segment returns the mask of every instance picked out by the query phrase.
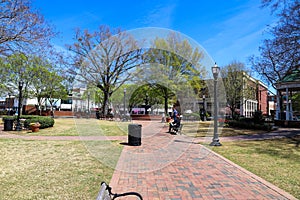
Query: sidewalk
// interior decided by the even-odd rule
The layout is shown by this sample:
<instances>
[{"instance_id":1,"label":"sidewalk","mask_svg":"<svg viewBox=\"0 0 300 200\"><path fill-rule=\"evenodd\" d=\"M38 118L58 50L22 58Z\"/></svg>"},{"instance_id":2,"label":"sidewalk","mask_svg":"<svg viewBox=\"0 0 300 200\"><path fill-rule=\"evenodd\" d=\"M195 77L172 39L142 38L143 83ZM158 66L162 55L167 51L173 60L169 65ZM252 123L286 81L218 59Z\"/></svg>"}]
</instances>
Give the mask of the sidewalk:
<instances>
[{"instance_id":1,"label":"sidewalk","mask_svg":"<svg viewBox=\"0 0 300 200\"><path fill-rule=\"evenodd\" d=\"M294 197L250 172L240 167L228 160L205 147L196 143L192 138L188 138L184 136L171 135L166 133L168 127L161 127L160 132L154 133L153 128L143 127L143 132L142 145L137 147L131 146L125 146L121 155L110 183L115 193L121 193L131 191L139 192L145 199L153 200L158 199L168 199L172 200L187 199L284 199L295 199Z\"/></svg>"},{"instance_id":2,"label":"sidewalk","mask_svg":"<svg viewBox=\"0 0 300 200\"><path fill-rule=\"evenodd\" d=\"M3 132L0 131L0 138L13 139L33 140L41 140L46 141L44 140L53 141L95 141L114 140L125 140L128 138L125 136L40 136L42 135L36 136L22 135L10 134ZM0 128L1 130L1 126Z\"/></svg>"}]
</instances>

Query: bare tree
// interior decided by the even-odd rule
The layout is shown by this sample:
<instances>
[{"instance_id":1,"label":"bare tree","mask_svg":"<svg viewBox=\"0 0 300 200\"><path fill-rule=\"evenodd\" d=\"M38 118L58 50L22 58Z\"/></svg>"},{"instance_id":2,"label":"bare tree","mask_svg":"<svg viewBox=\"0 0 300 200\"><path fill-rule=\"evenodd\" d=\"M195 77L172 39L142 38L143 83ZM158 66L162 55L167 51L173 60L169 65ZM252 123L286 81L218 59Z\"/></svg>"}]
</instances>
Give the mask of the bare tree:
<instances>
[{"instance_id":1,"label":"bare tree","mask_svg":"<svg viewBox=\"0 0 300 200\"><path fill-rule=\"evenodd\" d=\"M292 0L261 0L261 6L262 8L266 7L270 7L271 9L272 14L277 13L282 11L280 10L285 10L286 7L288 3L294 1Z\"/></svg>"},{"instance_id":2,"label":"bare tree","mask_svg":"<svg viewBox=\"0 0 300 200\"><path fill-rule=\"evenodd\" d=\"M264 0L266 6L270 6L274 9L281 9L278 14L279 20L276 26L272 27L270 31L273 36L273 38L265 40L259 49L260 51L260 56L256 57L252 56L250 60L253 66L253 69L256 71L275 88L275 83L283 78L287 73L292 71L299 67L300 63L300 0L290 1L280 1Z\"/></svg>"},{"instance_id":3,"label":"bare tree","mask_svg":"<svg viewBox=\"0 0 300 200\"><path fill-rule=\"evenodd\" d=\"M74 66L73 71L77 76L77 81L82 81L83 83L93 85L99 88L103 93L102 114L106 114L110 97L124 82L130 79L134 71L133 69L139 65L140 55L141 50L138 49L137 43L132 36L130 36L127 32L119 30L112 30L106 26L100 26L98 31L91 33L87 30L83 31L77 30L75 37L76 41L73 45L69 46L70 50L75 53L74 60L75 65Z\"/></svg>"},{"instance_id":4,"label":"bare tree","mask_svg":"<svg viewBox=\"0 0 300 200\"><path fill-rule=\"evenodd\" d=\"M52 31L52 27L46 23L42 15L35 10L31 8L30 0L1 0L0 3L0 55L6 55L17 50L17 51L26 52L27 54L29 49L35 49L31 47L33 46L37 49L44 48L49 45L49 39L56 34Z\"/></svg>"},{"instance_id":5,"label":"bare tree","mask_svg":"<svg viewBox=\"0 0 300 200\"><path fill-rule=\"evenodd\" d=\"M254 82L254 85L249 85L249 81L247 81L246 73L247 75L246 69L244 64L240 62L235 61L222 68L221 72L221 76L223 80L224 88L225 86L226 96L227 106L230 108L231 112L232 118L235 118L236 110L236 109L240 109L240 106L247 100L251 98L255 98L255 90L254 90L256 87Z\"/></svg>"}]
</instances>

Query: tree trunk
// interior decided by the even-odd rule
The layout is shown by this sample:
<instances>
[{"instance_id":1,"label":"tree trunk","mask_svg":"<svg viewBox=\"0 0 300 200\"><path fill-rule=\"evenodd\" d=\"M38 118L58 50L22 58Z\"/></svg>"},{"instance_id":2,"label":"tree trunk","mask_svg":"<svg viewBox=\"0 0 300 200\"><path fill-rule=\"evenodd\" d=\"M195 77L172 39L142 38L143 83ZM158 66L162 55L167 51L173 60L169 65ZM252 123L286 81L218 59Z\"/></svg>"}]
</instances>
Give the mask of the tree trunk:
<instances>
[{"instance_id":1,"label":"tree trunk","mask_svg":"<svg viewBox=\"0 0 300 200\"><path fill-rule=\"evenodd\" d=\"M109 98L109 94L106 92L104 92L104 95L102 107L102 114L105 115L107 114L107 107Z\"/></svg>"},{"instance_id":2,"label":"tree trunk","mask_svg":"<svg viewBox=\"0 0 300 200\"><path fill-rule=\"evenodd\" d=\"M230 107L231 113L232 120L233 119L235 119L235 108L234 107Z\"/></svg>"},{"instance_id":3,"label":"tree trunk","mask_svg":"<svg viewBox=\"0 0 300 200\"><path fill-rule=\"evenodd\" d=\"M168 98L166 95L164 98L164 105L166 116L168 116Z\"/></svg>"},{"instance_id":4,"label":"tree trunk","mask_svg":"<svg viewBox=\"0 0 300 200\"><path fill-rule=\"evenodd\" d=\"M50 104L50 113L52 118L54 118L54 112L53 108L54 100L49 100Z\"/></svg>"},{"instance_id":5,"label":"tree trunk","mask_svg":"<svg viewBox=\"0 0 300 200\"><path fill-rule=\"evenodd\" d=\"M41 106L42 107L41 105L42 103L41 104L41 99L42 98L38 97L38 102L39 116L43 115L42 114Z\"/></svg>"},{"instance_id":6,"label":"tree trunk","mask_svg":"<svg viewBox=\"0 0 300 200\"><path fill-rule=\"evenodd\" d=\"M39 116L43 115L42 114L42 109L40 108L42 108L40 104L39 106Z\"/></svg>"},{"instance_id":7,"label":"tree trunk","mask_svg":"<svg viewBox=\"0 0 300 200\"><path fill-rule=\"evenodd\" d=\"M54 118L54 114L53 105L52 103L51 103L50 107L51 105L50 109L51 117Z\"/></svg>"}]
</instances>

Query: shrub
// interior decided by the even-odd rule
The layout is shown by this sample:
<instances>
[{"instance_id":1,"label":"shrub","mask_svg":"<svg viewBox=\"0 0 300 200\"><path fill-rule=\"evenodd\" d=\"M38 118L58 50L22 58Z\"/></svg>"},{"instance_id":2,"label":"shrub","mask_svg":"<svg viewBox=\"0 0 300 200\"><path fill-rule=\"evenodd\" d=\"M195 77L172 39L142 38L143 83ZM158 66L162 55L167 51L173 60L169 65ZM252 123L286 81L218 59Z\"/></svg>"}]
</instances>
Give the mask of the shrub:
<instances>
[{"instance_id":1,"label":"shrub","mask_svg":"<svg viewBox=\"0 0 300 200\"><path fill-rule=\"evenodd\" d=\"M250 122L249 120L243 120L239 121L235 120L230 120L227 122L230 127L234 127L247 129L262 130L271 131L272 127L271 125L267 124L259 124L252 122L254 121Z\"/></svg>"},{"instance_id":2,"label":"shrub","mask_svg":"<svg viewBox=\"0 0 300 200\"><path fill-rule=\"evenodd\" d=\"M27 128L28 128L30 123L34 123L39 122L41 124L40 128L42 129L44 128L53 127L54 123L54 119L50 117L43 116L31 115L23 115L19 117L21 118L19 119L27 119L24 122L24 127ZM15 121L17 120L17 116L5 116L1 119L4 121L6 119L14 119Z\"/></svg>"},{"instance_id":3,"label":"shrub","mask_svg":"<svg viewBox=\"0 0 300 200\"><path fill-rule=\"evenodd\" d=\"M35 116L30 118L30 117L25 120L24 125L25 127L29 127L30 122L31 123L34 123L39 122L41 126L40 127L41 129L51 127L53 127L54 123L54 119L50 117L42 116Z\"/></svg>"},{"instance_id":4,"label":"shrub","mask_svg":"<svg viewBox=\"0 0 300 200\"><path fill-rule=\"evenodd\" d=\"M256 111L255 111L253 115L253 119L254 123L256 123L263 124L263 120L264 122L262 111L258 110Z\"/></svg>"},{"instance_id":5,"label":"shrub","mask_svg":"<svg viewBox=\"0 0 300 200\"><path fill-rule=\"evenodd\" d=\"M2 119L2 121L5 121L6 119L10 120L11 119L16 120L18 118L15 116L3 116Z\"/></svg>"},{"instance_id":6,"label":"shrub","mask_svg":"<svg viewBox=\"0 0 300 200\"><path fill-rule=\"evenodd\" d=\"M0 115L7 115L7 111L5 110L0 110Z\"/></svg>"}]
</instances>

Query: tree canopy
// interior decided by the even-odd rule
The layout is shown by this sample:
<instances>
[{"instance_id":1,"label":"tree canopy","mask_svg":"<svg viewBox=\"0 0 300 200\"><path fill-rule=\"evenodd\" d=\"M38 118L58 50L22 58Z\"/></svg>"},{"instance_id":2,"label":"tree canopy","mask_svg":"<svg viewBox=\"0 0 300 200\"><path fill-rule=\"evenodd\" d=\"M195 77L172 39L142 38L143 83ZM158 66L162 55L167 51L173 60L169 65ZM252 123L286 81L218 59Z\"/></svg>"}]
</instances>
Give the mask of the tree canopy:
<instances>
[{"instance_id":1,"label":"tree canopy","mask_svg":"<svg viewBox=\"0 0 300 200\"><path fill-rule=\"evenodd\" d=\"M174 97L180 98L187 97L192 93L199 94L203 86L201 80L205 75L205 71L200 62L203 57L203 53L197 48L193 48L191 44L186 39L182 39L177 33L172 32L165 38L155 38L151 47L143 56L143 61L146 67L143 71L147 72L142 74L138 78L149 84L151 84L164 99L165 112L167 113L169 100Z\"/></svg>"},{"instance_id":2,"label":"tree canopy","mask_svg":"<svg viewBox=\"0 0 300 200\"><path fill-rule=\"evenodd\" d=\"M53 65L48 61L36 56L27 56L24 54L21 53L17 54L13 54L4 58L0 58L0 67L1 93L3 94L8 93L17 97L19 93L19 89L18 87L20 82L24 83L22 89L24 98L32 98L36 97L38 101L38 105L40 109L44 100L47 99L51 102L51 99L62 99L66 97L68 93L67 89L63 83L65 77L61 76Z\"/></svg>"},{"instance_id":3,"label":"tree canopy","mask_svg":"<svg viewBox=\"0 0 300 200\"><path fill-rule=\"evenodd\" d=\"M103 93L102 112L105 114L111 95L123 84L132 77L133 73L132 69L139 65L140 57L141 55L136 42L132 36L126 32L118 29L113 30L106 26L100 26L98 31L91 33L87 30L83 31L79 30L76 33L75 38L76 42L72 45L68 45L70 50L75 53L74 60L74 66L73 71L76 75L78 83L79 81L86 85L91 84L99 88Z\"/></svg>"},{"instance_id":4,"label":"tree canopy","mask_svg":"<svg viewBox=\"0 0 300 200\"><path fill-rule=\"evenodd\" d=\"M27 53L31 50L37 52L48 48L50 44L49 42L52 37L56 35L53 31L53 28L46 22L41 14L36 10L31 7L31 0L1 0L0 3L0 55L8 55L14 52L25 52Z\"/></svg>"}]
</instances>

